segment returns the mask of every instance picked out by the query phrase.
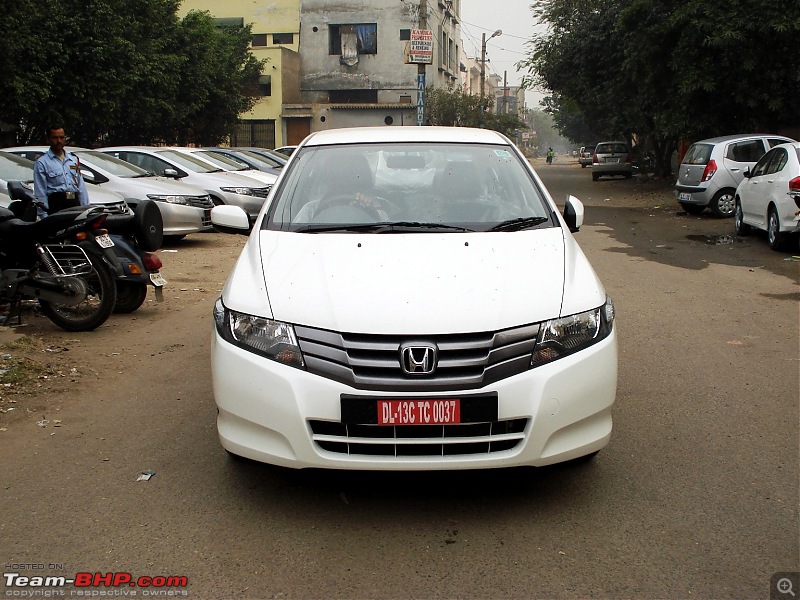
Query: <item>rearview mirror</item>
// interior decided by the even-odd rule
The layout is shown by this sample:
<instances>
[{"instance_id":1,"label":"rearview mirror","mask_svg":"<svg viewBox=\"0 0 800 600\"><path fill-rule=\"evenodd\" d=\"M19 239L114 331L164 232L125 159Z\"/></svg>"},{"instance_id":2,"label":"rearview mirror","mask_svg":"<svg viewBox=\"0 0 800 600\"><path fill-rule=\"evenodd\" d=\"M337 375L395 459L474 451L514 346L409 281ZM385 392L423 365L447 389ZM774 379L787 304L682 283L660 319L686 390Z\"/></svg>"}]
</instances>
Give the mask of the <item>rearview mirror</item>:
<instances>
[{"instance_id":1,"label":"rearview mirror","mask_svg":"<svg viewBox=\"0 0 800 600\"><path fill-rule=\"evenodd\" d=\"M743 174L743 176L746 178L750 178L752 175L750 168L746 168Z\"/></svg>"},{"instance_id":2,"label":"rearview mirror","mask_svg":"<svg viewBox=\"0 0 800 600\"><path fill-rule=\"evenodd\" d=\"M167 177L179 178L179 174L177 170L175 169L169 168L164 171L164 175Z\"/></svg>"},{"instance_id":3,"label":"rearview mirror","mask_svg":"<svg viewBox=\"0 0 800 600\"><path fill-rule=\"evenodd\" d=\"M81 169L81 175L86 182L91 183L96 183L96 179L94 173L90 171L83 169Z\"/></svg>"},{"instance_id":4,"label":"rearview mirror","mask_svg":"<svg viewBox=\"0 0 800 600\"><path fill-rule=\"evenodd\" d=\"M564 220L572 233L578 232L583 223L584 217L584 206L581 201L571 195L567 195L566 204L563 213Z\"/></svg>"}]
</instances>

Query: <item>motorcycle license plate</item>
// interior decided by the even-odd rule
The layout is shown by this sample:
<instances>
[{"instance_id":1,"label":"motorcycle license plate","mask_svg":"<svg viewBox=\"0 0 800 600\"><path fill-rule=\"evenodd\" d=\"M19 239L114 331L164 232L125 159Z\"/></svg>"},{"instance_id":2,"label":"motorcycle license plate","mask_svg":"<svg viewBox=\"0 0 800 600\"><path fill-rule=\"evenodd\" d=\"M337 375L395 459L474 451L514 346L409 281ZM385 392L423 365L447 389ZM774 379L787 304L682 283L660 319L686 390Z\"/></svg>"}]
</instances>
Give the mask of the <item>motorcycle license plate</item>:
<instances>
[{"instance_id":1,"label":"motorcycle license plate","mask_svg":"<svg viewBox=\"0 0 800 600\"><path fill-rule=\"evenodd\" d=\"M167 282L159 272L150 273L150 279L154 286L159 287L163 287Z\"/></svg>"},{"instance_id":2,"label":"motorcycle license plate","mask_svg":"<svg viewBox=\"0 0 800 600\"><path fill-rule=\"evenodd\" d=\"M108 234L105 234L96 236L96 240L99 245L103 248L110 248L115 245L113 241Z\"/></svg>"}]
</instances>

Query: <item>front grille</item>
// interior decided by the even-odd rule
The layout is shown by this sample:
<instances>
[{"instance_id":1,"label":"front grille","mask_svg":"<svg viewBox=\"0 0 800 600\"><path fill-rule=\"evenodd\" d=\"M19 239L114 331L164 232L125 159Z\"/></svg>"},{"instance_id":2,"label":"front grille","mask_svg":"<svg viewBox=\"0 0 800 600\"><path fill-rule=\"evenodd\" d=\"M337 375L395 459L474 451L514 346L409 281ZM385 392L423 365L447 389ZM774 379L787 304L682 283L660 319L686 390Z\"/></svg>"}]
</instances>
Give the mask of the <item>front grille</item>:
<instances>
[{"instance_id":1,"label":"front grille","mask_svg":"<svg viewBox=\"0 0 800 600\"><path fill-rule=\"evenodd\" d=\"M209 195L204 196L187 196L186 199L189 205L194 207L205 208L209 209L213 207L213 203Z\"/></svg>"},{"instance_id":2,"label":"front grille","mask_svg":"<svg viewBox=\"0 0 800 600\"><path fill-rule=\"evenodd\" d=\"M510 420L444 425L415 425L391 426L352 424L314 420L309 421L313 439L319 448L331 452L350 455L401 457L434 457L485 454L507 451L516 448L523 439L528 419L520 418Z\"/></svg>"},{"instance_id":3,"label":"front grille","mask_svg":"<svg viewBox=\"0 0 800 600\"><path fill-rule=\"evenodd\" d=\"M205 209L201 218L201 222L202 226L210 226L212 225L211 218L211 209Z\"/></svg>"},{"instance_id":4,"label":"front grille","mask_svg":"<svg viewBox=\"0 0 800 600\"><path fill-rule=\"evenodd\" d=\"M271 185L266 187L260 188L254 188L252 189L253 193L256 197L265 198L267 197L271 189Z\"/></svg>"},{"instance_id":5,"label":"front grille","mask_svg":"<svg viewBox=\"0 0 800 600\"><path fill-rule=\"evenodd\" d=\"M539 332L539 324L534 324L501 331L464 334L420 335L371 335L340 333L296 325L295 330L308 372L363 390L398 391L438 391L475 389L523 372L530 368L531 355ZM400 346L409 342L422 342L436 346L438 350L438 363L432 375L408 375L403 372L400 360Z\"/></svg>"},{"instance_id":6,"label":"front grille","mask_svg":"<svg viewBox=\"0 0 800 600\"><path fill-rule=\"evenodd\" d=\"M125 215L130 214L130 210L125 200L117 203L104 204L103 207L106 212L110 214L123 214Z\"/></svg>"}]
</instances>

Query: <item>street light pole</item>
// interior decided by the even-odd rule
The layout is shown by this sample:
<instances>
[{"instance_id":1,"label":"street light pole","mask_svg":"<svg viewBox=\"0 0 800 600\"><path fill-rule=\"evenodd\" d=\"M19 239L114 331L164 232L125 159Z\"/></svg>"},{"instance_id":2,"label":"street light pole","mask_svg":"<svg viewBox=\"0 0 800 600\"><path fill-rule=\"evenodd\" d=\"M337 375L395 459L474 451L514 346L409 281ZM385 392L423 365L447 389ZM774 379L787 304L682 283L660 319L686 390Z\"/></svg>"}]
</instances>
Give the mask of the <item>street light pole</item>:
<instances>
[{"instance_id":1,"label":"street light pole","mask_svg":"<svg viewBox=\"0 0 800 600\"><path fill-rule=\"evenodd\" d=\"M481 53L480 85L480 95L481 105L482 107L485 94L485 72L486 50L487 39L485 33L482 34ZM502 30L497 29L489 38L489 40L495 37L502 35Z\"/></svg>"}]
</instances>

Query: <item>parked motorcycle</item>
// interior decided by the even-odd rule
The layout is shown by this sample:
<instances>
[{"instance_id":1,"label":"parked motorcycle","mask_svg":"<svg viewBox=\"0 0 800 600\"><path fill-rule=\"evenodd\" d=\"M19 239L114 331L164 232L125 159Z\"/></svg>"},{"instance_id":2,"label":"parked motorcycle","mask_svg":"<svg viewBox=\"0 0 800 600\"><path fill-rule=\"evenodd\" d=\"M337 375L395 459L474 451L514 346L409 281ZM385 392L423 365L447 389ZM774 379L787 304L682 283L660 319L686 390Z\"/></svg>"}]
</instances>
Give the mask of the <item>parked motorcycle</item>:
<instances>
[{"instance_id":1,"label":"parked motorcycle","mask_svg":"<svg viewBox=\"0 0 800 600\"><path fill-rule=\"evenodd\" d=\"M114 313L131 313L138 309L146 299L148 286L153 286L157 302L163 300L163 287L167 282L160 273L162 262L153 252L161 247L163 239L163 222L160 211L154 201L146 200L139 203L132 214L107 216L104 226L109 235L99 240L87 239L80 243L88 253L98 253L98 244L114 250L110 259L107 253L103 258L115 274L117 297ZM21 218L27 220L36 220L36 201L28 188L18 182L9 182L8 189L13 202L9 208ZM74 206L66 210L75 210Z\"/></svg>"},{"instance_id":2,"label":"parked motorcycle","mask_svg":"<svg viewBox=\"0 0 800 600\"><path fill-rule=\"evenodd\" d=\"M103 236L105 231L101 227L107 216L99 208L83 207L82 211L70 210L33 222L20 220L10 209L0 208L0 301L9 303L9 319L16 311L18 317L22 299L37 299L42 311L54 324L68 331L85 331L94 329L103 323L112 312L116 299L116 288L110 267L95 253L88 253L77 243L89 236Z\"/></svg>"}]
</instances>

